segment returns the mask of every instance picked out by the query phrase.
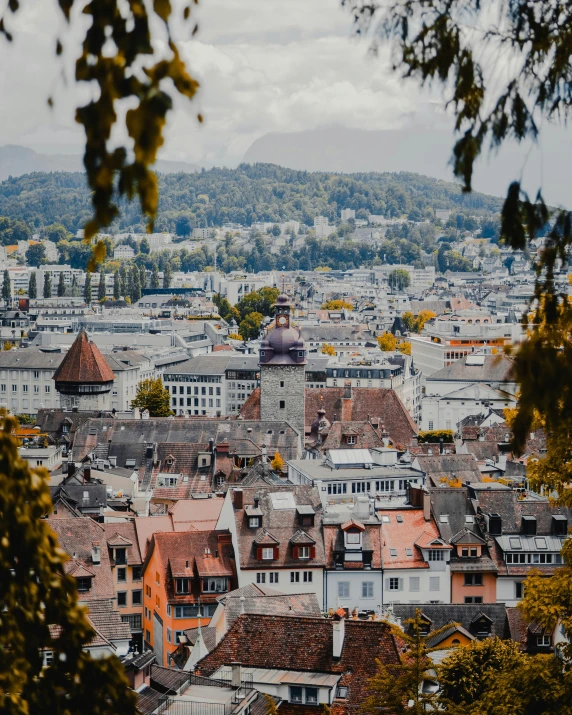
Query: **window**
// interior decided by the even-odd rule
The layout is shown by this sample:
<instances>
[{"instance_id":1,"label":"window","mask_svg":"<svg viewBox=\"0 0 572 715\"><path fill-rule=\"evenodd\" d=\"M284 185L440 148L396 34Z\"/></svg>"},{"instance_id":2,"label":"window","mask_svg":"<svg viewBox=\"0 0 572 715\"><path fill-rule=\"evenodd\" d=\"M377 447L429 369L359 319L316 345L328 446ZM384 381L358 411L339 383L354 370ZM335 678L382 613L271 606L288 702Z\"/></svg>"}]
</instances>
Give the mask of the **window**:
<instances>
[{"instance_id":1,"label":"window","mask_svg":"<svg viewBox=\"0 0 572 715\"><path fill-rule=\"evenodd\" d=\"M300 572L291 572L290 575L290 579L291 583L298 583L300 580Z\"/></svg>"},{"instance_id":2,"label":"window","mask_svg":"<svg viewBox=\"0 0 572 715\"><path fill-rule=\"evenodd\" d=\"M478 551L476 547L472 547L470 550L470 557L475 558L478 556Z\"/></svg>"},{"instance_id":3,"label":"window","mask_svg":"<svg viewBox=\"0 0 572 715\"><path fill-rule=\"evenodd\" d=\"M22 387L23 393L27 393L28 391L28 385L23 385Z\"/></svg>"},{"instance_id":4,"label":"window","mask_svg":"<svg viewBox=\"0 0 572 715\"><path fill-rule=\"evenodd\" d=\"M346 599L350 597L350 583L346 581L342 582L338 582L338 597Z\"/></svg>"},{"instance_id":5,"label":"window","mask_svg":"<svg viewBox=\"0 0 572 715\"><path fill-rule=\"evenodd\" d=\"M0 391L4 393L6 392L6 384L1 384L0 387Z\"/></svg>"},{"instance_id":6,"label":"window","mask_svg":"<svg viewBox=\"0 0 572 715\"><path fill-rule=\"evenodd\" d=\"M285 402L284 400L280 400L279 403L279 408L281 409L285 409Z\"/></svg>"},{"instance_id":7,"label":"window","mask_svg":"<svg viewBox=\"0 0 572 715\"><path fill-rule=\"evenodd\" d=\"M410 577L409 580L409 590L413 592L418 592L420 589L420 577Z\"/></svg>"},{"instance_id":8,"label":"window","mask_svg":"<svg viewBox=\"0 0 572 715\"><path fill-rule=\"evenodd\" d=\"M309 559L310 557L310 547L306 546L302 546L304 547L298 547L298 558L301 559Z\"/></svg>"},{"instance_id":9,"label":"window","mask_svg":"<svg viewBox=\"0 0 572 715\"><path fill-rule=\"evenodd\" d=\"M126 556L126 549L124 548L116 548L115 551L115 564L118 565L124 565L127 563Z\"/></svg>"},{"instance_id":10,"label":"window","mask_svg":"<svg viewBox=\"0 0 572 715\"><path fill-rule=\"evenodd\" d=\"M361 533L358 531L349 531L347 532L346 533L346 543L359 545L361 542Z\"/></svg>"},{"instance_id":11,"label":"window","mask_svg":"<svg viewBox=\"0 0 572 715\"><path fill-rule=\"evenodd\" d=\"M227 579L218 577L203 578L203 592L227 592Z\"/></svg>"},{"instance_id":12,"label":"window","mask_svg":"<svg viewBox=\"0 0 572 715\"><path fill-rule=\"evenodd\" d=\"M461 551L461 556L463 557L467 557L469 556L469 552L468 548L462 548Z\"/></svg>"},{"instance_id":13,"label":"window","mask_svg":"<svg viewBox=\"0 0 572 715\"><path fill-rule=\"evenodd\" d=\"M179 594L189 594L189 588L190 578L176 578L176 592Z\"/></svg>"},{"instance_id":14,"label":"window","mask_svg":"<svg viewBox=\"0 0 572 715\"><path fill-rule=\"evenodd\" d=\"M90 590L91 584L91 578L87 577L83 578L79 578L76 580L77 584L77 588L78 592L85 592Z\"/></svg>"},{"instance_id":15,"label":"window","mask_svg":"<svg viewBox=\"0 0 572 715\"><path fill-rule=\"evenodd\" d=\"M148 585L146 585L145 588L146 597L151 597L151 587Z\"/></svg>"},{"instance_id":16,"label":"window","mask_svg":"<svg viewBox=\"0 0 572 715\"><path fill-rule=\"evenodd\" d=\"M549 635L540 635L542 636L537 636L537 646L540 647L547 647L551 646L551 636Z\"/></svg>"},{"instance_id":17,"label":"window","mask_svg":"<svg viewBox=\"0 0 572 715\"><path fill-rule=\"evenodd\" d=\"M389 581L389 590L396 591L400 590L399 589L399 578L395 577L391 577L388 581Z\"/></svg>"},{"instance_id":18,"label":"window","mask_svg":"<svg viewBox=\"0 0 572 715\"><path fill-rule=\"evenodd\" d=\"M126 568L118 568L117 571L117 578L118 582L126 581Z\"/></svg>"},{"instance_id":19,"label":"window","mask_svg":"<svg viewBox=\"0 0 572 715\"><path fill-rule=\"evenodd\" d=\"M348 435L347 438L347 444L350 445L355 445L356 443L356 436L352 435Z\"/></svg>"},{"instance_id":20,"label":"window","mask_svg":"<svg viewBox=\"0 0 572 715\"><path fill-rule=\"evenodd\" d=\"M307 583L311 583L313 580L313 572L311 571L304 571L303 574L303 581Z\"/></svg>"},{"instance_id":21,"label":"window","mask_svg":"<svg viewBox=\"0 0 572 715\"><path fill-rule=\"evenodd\" d=\"M159 572L156 572L155 578L156 584L160 585L160 577Z\"/></svg>"},{"instance_id":22,"label":"window","mask_svg":"<svg viewBox=\"0 0 572 715\"><path fill-rule=\"evenodd\" d=\"M256 582L260 584L261 582L262 584L266 582L266 574L263 572L256 574Z\"/></svg>"},{"instance_id":23,"label":"window","mask_svg":"<svg viewBox=\"0 0 572 715\"><path fill-rule=\"evenodd\" d=\"M393 548L390 549L390 554L392 557L396 557L397 555L397 549Z\"/></svg>"},{"instance_id":24,"label":"window","mask_svg":"<svg viewBox=\"0 0 572 715\"><path fill-rule=\"evenodd\" d=\"M254 528L260 527L259 526L259 517L250 517L249 520L249 527Z\"/></svg>"},{"instance_id":25,"label":"window","mask_svg":"<svg viewBox=\"0 0 572 715\"><path fill-rule=\"evenodd\" d=\"M277 584L279 581L279 572L271 572L269 575L269 582Z\"/></svg>"},{"instance_id":26,"label":"window","mask_svg":"<svg viewBox=\"0 0 572 715\"><path fill-rule=\"evenodd\" d=\"M442 550L429 550L428 553L428 560L431 561L441 561L445 560L445 552Z\"/></svg>"},{"instance_id":27,"label":"window","mask_svg":"<svg viewBox=\"0 0 572 715\"><path fill-rule=\"evenodd\" d=\"M468 596L464 598L464 603L467 604L478 604L482 603L482 597L480 596Z\"/></svg>"},{"instance_id":28,"label":"window","mask_svg":"<svg viewBox=\"0 0 572 715\"><path fill-rule=\"evenodd\" d=\"M45 651L44 654L44 666L48 666L52 664L53 662L53 651Z\"/></svg>"},{"instance_id":29,"label":"window","mask_svg":"<svg viewBox=\"0 0 572 715\"><path fill-rule=\"evenodd\" d=\"M161 603L159 595L156 595L155 603L156 607L160 609L161 605Z\"/></svg>"},{"instance_id":30,"label":"window","mask_svg":"<svg viewBox=\"0 0 572 715\"><path fill-rule=\"evenodd\" d=\"M33 370L33 375L34 379L39 379L40 376L39 371L35 370L34 372Z\"/></svg>"},{"instance_id":31,"label":"window","mask_svg":"<svg viewBox=\"0 0 572 715\"><path fill-rule=\"evenodd\" d=\"M405 548L406 556L413 556L413 552L412 548Z\"/></svg>"},{"instance_id":32,"label":"window","mask_svg":"<svg viewBox=\"0 0 572 715\"><path fill-rule=\"evenodd\" d=\"M172 643L172 632L170 628L167 628L167 639L168 643Z\"/></svg>"},{"instance_id":33,"label":"window","mask_svg":"<svg viewBox=\"0 0 572 715\"><path fill-rule=\"evenodd\" d=\"M362 582L362 598L373 598L374 595L373 582L369 581L365 582Z\"/></svg>"},{"instance_id":34,"label":"window","mask_svg":"<svg viewBox=\"0 0 572 715\"><path fill-rule=\"evenodd\" d=\"M336 697L343 699L346 699L348 695L348 688L344 686L338 686L336 694Z\"/></svg>"},{"instance_id":35,"label":"window","mask_svg":"<svg viewBox=\"0 0 572 715\"><path fill-rule=\"evenodd\" d=\"M515 582L515 598L520 600L523 596L523 582Z\"/></svg>"},{"instance_id":36,"label":"window","mask_svg":"<svg viewBox=\"0 0 572 715\"><path fill-rule=\"evenodd\" d=\"M127 606L127 592L118 592L117 595L117 603L118 607L123 607Z\"/></svg>"},{"instance_id":37,"label":"window","mask_svg":"<svg viewBox=\"0 0 572 715\"><path fill-rule=\"evenodd\" d=\"M274 549L273 547L267 548L262 548L262 560L273 560L274 558Z\"/></svg>"},{"instance_id":38,"label":"window","mask_svg":"<svg viewBox=\"0 0 572 715\"><path fill-rule=\"evenodd\" d=\"M284 388L285 383L283 382L285 381L280 381L280 387L283 388Z\"/></svg>"},{"instance_id":39,"label":"window","mask_svg":"<svg viewBox=\"0 0 572 715\"><path fill-rule=\"evenodd\" d=\"M142 591L140 590L135 590L137 591L132 591L132 605L141 605L142 603Z\"/></svg>"},{"instance_id":40,"label":"window","mask_svg":"<svg viewBox=\"0 0 572 715\"><path fill-rule=\"evenodd\" d=\"M440 577L438 576L433 576L435 577L430 577L429 582L430 580L430 591L439 591L440 589Z\"/></svg>"},{"instance_id":41,"label":"window","mask_svg":"<svg viewBox=\"0 0 572 715\"><path fill-rule=\"evenodd\" d=\"M12 393L16 393L18 388L17 389L17 385L13 384L12 385Z\"/></svg>"},{"instance_id":42,"label":"window","mask_svg":"<svg viewBox=\"0 0 572 715\"><path fill-rule=\"evenodd\" d=\"M292 686L290 688L290 702L297 704L318 705L318 689L316 688Z\"/></svg>"},{"instance_id":43,"label":"window","mask_svg":"<svg viewBox=\"0 0 572 715\"><path fill-rule=\"evenodd\" d=\"M49 385L45 385L45 393L50 393L51 391L51 386Z\"/></svg>"},{"instance_id":44,"label":"window","mask_svg":"<svg viewBox=\"0 0 572 715\"><path fill-rule=\"evenodd\" d=\"M142 567L140 566L133 566L132 569L132 580L135 581L140 581L142 577Z\"/></svg>"},{"instance_id":45,"label":"window","mask_svg":"<svg viewBox=\"0 0 572 715\"><path fill-rule=\"evenodd\" d=\"M482 574L474 573L476 574L464 574L464 586L483 586L483 578Z\"/></svg>"},{"instance_id":46,"label":"window","mask_svg":"<svg viewBox=\"0 0 572 715\"><path fill-rule=\"evenodd\" d=\"M428 427L429 431L432 431L434 428L434 423L431 419L428 423Z\"/></svg>"}]
</instances>

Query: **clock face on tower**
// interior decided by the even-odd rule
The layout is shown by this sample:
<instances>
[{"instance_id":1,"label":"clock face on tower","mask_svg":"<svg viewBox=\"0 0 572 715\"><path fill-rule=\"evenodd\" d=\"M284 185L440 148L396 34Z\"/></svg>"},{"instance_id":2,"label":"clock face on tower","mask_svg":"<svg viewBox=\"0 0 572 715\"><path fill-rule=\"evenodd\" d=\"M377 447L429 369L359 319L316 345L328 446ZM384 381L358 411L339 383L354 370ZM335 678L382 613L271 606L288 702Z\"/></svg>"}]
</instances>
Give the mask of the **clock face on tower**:
<instances>
[{"instance_id":1,"label":"clock face on tower","mask_svg":"<svg viewBox=\"0 0 572 715\"><path fill-rule=\"evenodd\" d=\"M284 315L279 315L276 320L278 326L281 327L287 327L288 325L288 316Z\"/></svg>"}]
</instances>

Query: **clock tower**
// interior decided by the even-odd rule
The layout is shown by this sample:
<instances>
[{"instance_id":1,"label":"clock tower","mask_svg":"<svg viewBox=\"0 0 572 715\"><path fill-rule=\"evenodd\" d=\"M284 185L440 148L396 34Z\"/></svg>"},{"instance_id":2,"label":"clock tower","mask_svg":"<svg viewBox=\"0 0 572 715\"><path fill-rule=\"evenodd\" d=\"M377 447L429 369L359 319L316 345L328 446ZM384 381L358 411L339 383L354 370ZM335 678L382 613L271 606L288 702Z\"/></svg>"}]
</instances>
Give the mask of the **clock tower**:
<instances>
[{"instance_id":1,"label":"clock tower","mask_svg":"<svg viewBox=\"0 0 572 715\"><path fill-rule=\"evenodd\" d=\"M306 350L304 341L299 330L291 325L291 315L292 305L288 297L283 294L278 297L275 307L275 322L261 343L259 354L260 376L260 415L262 420L285 420L299 432L302 445L304 441L305 413L305 378Z\"/></svg>"}]
</instances>

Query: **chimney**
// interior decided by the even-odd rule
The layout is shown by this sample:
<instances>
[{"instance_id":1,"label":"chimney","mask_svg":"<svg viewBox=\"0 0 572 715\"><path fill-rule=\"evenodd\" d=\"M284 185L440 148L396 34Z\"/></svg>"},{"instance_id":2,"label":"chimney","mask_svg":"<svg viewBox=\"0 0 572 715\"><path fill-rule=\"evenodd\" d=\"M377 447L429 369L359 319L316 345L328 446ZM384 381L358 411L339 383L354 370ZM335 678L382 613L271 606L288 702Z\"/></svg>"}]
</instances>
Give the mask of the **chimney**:
<instances>
[{"instance_id":1,"label":"chimney","mask_svg":"<svg viewBox=\"0 0 572 715\"><path fill-rule=\"evenodd\" d=\"M236 510L243 509L243 490L235 487L234 492L234 507Z\"/></svg>"},{"instance_id":2,"label":"chimney","mask_svg":"<svg viewBox=\"0 0 572 715\"><path fill-rule=\"evenodd\" d=\"M100 564L101 560L101 556L100 543L99 541L93 541L92 544L92 560L93 564Z\"/></svg>"},{"instance_id":3,"label":"chimney","mask_svg":"<svg viewBox=\"0 0 572 715\"><path fill-rule=\"evenodd\" d=\"M340 659L342 654L345 636L345 612L340 608L335 614L333 622L333 652L332 654L334 659Z\"/></svg>"},{"instance_id":4,"label":"chimney","mask_svg":"<svg viewBox=\"0 0 572 715\"><path fill-rule=\"evenodd\" d=\"M431 507L430 494L424 491L423 496L423 514L425 521L431 521Z\"/></svg>"},{"instance_id":5,"label":"chimney","mask_svg":"<svg viewBox=\"0 0 572 715\"><path fill-rule=\"evenodd\" d=\"M263 463L267 463L267 446L264 444L263 443L261 449L262 461Z\"/></svg>"},{"instance_id":6,"label":"chimney","mask_svg":"<svg viewBox=\"0 0 572 715\"><path fill-rule=\"evenodd\" d=\"M86 467L85 469L84 467L84 482L89 482L91 478L91 469L90 467Z\"/></svg>"},{"instance_id":7,"label":"chimney","mask_svg":"<svg viewBox=\"0 0 572 715\"><path fill-rule=\"evenodd\" d=\"M259 497L255 497L253 501L254 501L254 507L257 509L259 506Z\"/></svg>"},{"instance_id":8,"label":"chimney","mask_svg":"<svg viewBox=\"0 0 572 715\"><path fill-rule=\"evenodd\" d=\"M352 386L350 381L344 383L344 396L343 394L344 399L352 399Z\"/></svg>"},{"instance_id":9,"label":"chimney","mask_svg":"<svg viewBox=\"0 0 572 715\"><path fill-rule=\"evenodd\" d=\"M237 687L237 688L241 687L242 681L242 666L240 662L232 662L231 665L231 683L232 687Z\"/></svg>"},{"instance_id":10,"label":"chimney","mask_svg":"<svg viewBox=\"0 0 572 715\"><path fill-rule=\"evenodd\" d=\"M441 437L439 443L440 447L439 447L441 456L444 452L444 441L443 437Z\"/></svg>"}]
</instances>

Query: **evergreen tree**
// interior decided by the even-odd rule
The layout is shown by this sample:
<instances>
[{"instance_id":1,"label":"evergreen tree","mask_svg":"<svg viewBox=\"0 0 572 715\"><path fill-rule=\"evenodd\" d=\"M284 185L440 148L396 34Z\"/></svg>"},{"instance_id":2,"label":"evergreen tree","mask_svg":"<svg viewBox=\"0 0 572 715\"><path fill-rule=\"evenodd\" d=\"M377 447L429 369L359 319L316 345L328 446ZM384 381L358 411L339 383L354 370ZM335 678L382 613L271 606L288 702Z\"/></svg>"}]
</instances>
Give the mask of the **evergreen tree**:
<instances>
[{"instance_id":1,"label":"evergreen tree","mask_svg":"<svg viewBox=\"0 0 572 715\"><path fill-rule=\"evenodd\" d=\"M170 286L172 278L172 272L169 264L168 261L165 265L163 273L163 288L167 290Z\"/></svg>"},{"instance_id":2,"label":"evergreen tree","mask_svg":"<svg viewBox=\"0 0 572 715\"><path fill-rule=\"evenodd\" d=\"M91 304L92 300L92 294L91 273L87 271L84 287L84 298L87 304Z\"/></svg>"},{"instance_id":3,"label":"evergreen tree","mask_svg":"<svg viewBox=\"0 0 572 715\"><path fill-rule=\"evenodd\" d=\"M139 249L140 253L142 253L148 255L150 254L150 245L148 240L145 236L141 241L139 245Z\"/></svg>"},{"instance_id":4,"label":"evergreen tree","mask_svg":"<svg viewBox=\"0 0 572 715\"><path fill-rule=\"evenodd\" d=\"M11 282L8 269L5 269L3 276L2 293L2 297L6 304L11 300Z\"/></svg>"},{"instance_id":5,"label":"evergreen tree","mask_svg":"<svg viewBox=\"0 0 572 715\"><path fill-rule=\"evenodd\" d=\"M130 273L130 280L131 286L130 297L133 304L137 302L141 297L141 293L140 276L138 268L134 265Z\"/></svg>"},{"instance_id":6,"label":"evergreen tree","mask_svg":"<svg viewBox=\"0 0 572 715\"><path fill-rule=\"evenodd\" d=\"M74 297L79 297L79 288L78 283L77 276L75 273L73 276L71 290L71 295Z\"/></svg>"},{"instance_id":7,"label":"evergreen tree","mask_svg":"<svg viewBox=\"0 0 572 715\"><path fill-rule=\"evenodd\" d=\"M65 294L65 287L64 276L63 271L60 271L57 292L58 297L63 297Z\"/></svg>"},{"instance_id":8,"label":"evergreen tree","mask_svg":"<svg viewBox=\"0 0 572 715\"><path fill-rule=\"evenodd\" d=\"M129 295L128 275L127 273L126 264L122 263L119 271L120 283L120 292L121 296L125 297L125 296Z\"/></svg>"},{"instance_id":9,"label":"evergreen tree","mask_svg":"<svg viewBox=\"0 0 572 715\"><path fill-rule=\"evenodd\" d=\"M147 275L146 270L144 265L140 265L139 270L140 286L142 290L146 288L147 280Z\"/></svg>"},{"instance_id":10,"label":"evergreen tree","mask_svg":"<svg viewBox=\"0 0 572 715\"><path fill-rule=\"evenodd\" d=\"M37 286L36 271L32 271L30 276L28 290L28 295L30 299L37 299Z\"/></svg>"},{"instance_id":11,"label":"evergreen tree","mask_svg":"<svg viewBox=\"0 0 572 715\"><path fill-rule=\"evenodd\" d=\"M51 275L48 271L44 274L43 297L46 298L52 298L52 286Z\"/></svg>"},{"instance_id":12,"label":"evergreen tree","mask_svg":"<svg viewBox=\"0 0 572 715\"><path fill-rule=\"evenodd\" d=\"M105 299L106 295L106 278L104 270L103 271L103 267L100 272L99 278L98 293L98 301Z\"/></svg>"},{"instance_id":13,"label":"evergreen tree","mask_svg":"<svg viewBox=\"0 0 572 715\"><path fill-rule=\"evenodd\" d=\"M114 274L113 296L115 300L119 300L121 296L120 287L120 276L118 271L117 270Z\"/></svg>"},{"instance_id":14,"label":"evergreen tree","mask_svg":"<svg viewBox=\"0 0 572 715\"><path fill-rule=\"evenodd\" d=\"M158 289L160 285L159 273L157 264L154 261L152 268L150 283L150 289Z\"/></svg>"}]
</instances>

